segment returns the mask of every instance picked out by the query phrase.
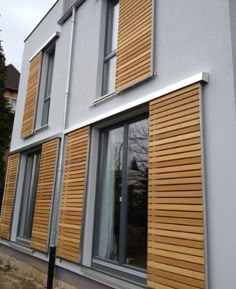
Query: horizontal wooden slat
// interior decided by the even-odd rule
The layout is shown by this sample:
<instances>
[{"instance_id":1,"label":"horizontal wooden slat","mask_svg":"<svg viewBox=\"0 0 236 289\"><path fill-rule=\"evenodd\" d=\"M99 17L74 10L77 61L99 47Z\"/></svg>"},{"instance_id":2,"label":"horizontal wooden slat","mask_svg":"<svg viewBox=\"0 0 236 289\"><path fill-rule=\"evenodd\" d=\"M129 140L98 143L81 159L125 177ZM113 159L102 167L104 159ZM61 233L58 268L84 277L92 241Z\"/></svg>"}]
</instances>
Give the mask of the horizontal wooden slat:
<instances>
[{"instance_id":1,"label":"horizontal wooden slat","mask_svg":"<svg viewBox=\"0 0 236 289\"><path fill-rule=\"evenodd\" d=\"M177 170L177 172L175 171L164 173L166 172L160 173L158 174L157 170L153 169L151 169L150 172L150 181L153 178L155 178L155 175L158 175L158 179L160 180L165 179L171 178L169 179L178 178L195 177L201 177L201 171L199 170L191 170L187 171L183 170L184 171Z\"/></svg>"},{"instance_id":2,"label":"horizontal wooden slat","mask_svg":"<svg viewBox=\"0 0 236 289\"><path fill-rule=\"evenodd\" d=\"M202 241L194 240L184 239L173 237L157 235L150 235L149 238L150 242L164 243L165 244L177 245L185 247L203 249L204 247L204 242Z\"/></svg>"},{"instance_id":3,"label":"horizontal wooden slat","mask_svg":"<svg viewBox=\"0 0 236 289\"><path fill-rule=\"evenodd\" d=\"M182 225L174 224L168 224L156 222L149 222L149 228L152 229L158 229L171 231L182 232L187 232L194 233L202 235L204 231L203 227L201 226L189 226L181 224Z\"/></svg>"},{"instance_id":4,"label":"horizontal wooden slat","mask_svg":"<svg viewBox=\"0 0 236 289\"><path fill-rule=\"evenodd\" d=\"M149 243L151 248L160 249L172 252L176 252L183 253L190 255L204 257L204 250L202 249L190 248L182 246L173 245L160 243L155 242L151 242Z\"/></svg>"},{"instance_id":5,"label":"horizontal wooden slat","mask_svg":"<svg viewBox=\"0 0 236 289\"><path fill-rule=\"evenodd\" d=\"M191 219L202 219L203 217L203 213L200 211L194 211L194 212L190 210L189 211L169 210L164 210L150 209L149 212L149 216L161 216L170 217Z\"/></svg>"}]
</instances>

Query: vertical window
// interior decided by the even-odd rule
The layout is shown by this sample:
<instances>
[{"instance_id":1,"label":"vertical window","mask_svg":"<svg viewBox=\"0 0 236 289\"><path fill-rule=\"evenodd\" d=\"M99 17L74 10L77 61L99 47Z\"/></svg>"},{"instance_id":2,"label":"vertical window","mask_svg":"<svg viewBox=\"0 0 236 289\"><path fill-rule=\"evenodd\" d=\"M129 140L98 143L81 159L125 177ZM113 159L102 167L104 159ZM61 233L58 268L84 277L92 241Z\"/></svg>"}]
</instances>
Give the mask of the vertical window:
<instances>
[{"instance_id":1,"label":"vertical window","mask_svg":"<svg viewBox=\"0 0 236 289\"><path fill-rule=\"evenodd\" d=\"M101 155L98 179L99 178L97 191L98 195L97 222L97 227L95 237L94 262L101 260L107 262L111 262L119 266L142 270L146 270L147 250L147 208L148 174L148 144L149 128L148 119L144 119L126 123L120 126L102 131L100 145Z\"/></svg>"},{"instance_id":2,"label":"vertical window","mask_svg":"<svg viewBox=\"0 0 236 289\"><path fill-rule=\"evenodd\" d=\"M16 99L11 99L11 106L13 111L17 110L16 109L16 105L17 101Z\"/></svg>"},{"instance_id":3,"label":"vertical window","mask_svg":"<svg viewBox=\"0 0 236 289\"><path fill-rule=\"evenodd\" d=\"M42 126L47 124L48 122L49 113L50 103L51 94L52 84L53 72L54 64L55 48L55 44L49 48L44 54L43 65L47 66L46 67L46 77L45 90L43 104L42 115L41 124Z\"/></svg>"},{"instance_id":4,"label":"vertical window","mask_svg":"<svg viewBox=\"0 0 236 289\"><path fill-rule=\"evenodd\" d=\"M18 227L18 238L26 240L31 240L32 230L33 218L35 202L36 192L38 179L40 160L40 153L38 150L37 152L29 153L27 156L25 171L25 175L24 180L22 197L21 204L20 215Z\"/></svg>"},{"instance_id":5,"label":"vertical window","mask_svg":"<svg viewBox=\"0 0 236 289\"><path fill-rule=\"evenodd\" d=\"M105 95L114 92L115 88L116 61L116 54L118 34L119 7L119 1L117 0L108 0L107 3L107 15L106 26L105 49L104 61L103 76L103 87L102 91L103 95Z\"/></svg>"},{"instance_id":6,"label":"vertical window","mask_svg":"<svg viewBox=\"0 0 236 289\"><path fill-rule=\"evenodd\" d=\"M14 111L16 110L16 99L10 98L9 96L8 101L9 105L13 112Z\"/></svg>"}]
</instances>

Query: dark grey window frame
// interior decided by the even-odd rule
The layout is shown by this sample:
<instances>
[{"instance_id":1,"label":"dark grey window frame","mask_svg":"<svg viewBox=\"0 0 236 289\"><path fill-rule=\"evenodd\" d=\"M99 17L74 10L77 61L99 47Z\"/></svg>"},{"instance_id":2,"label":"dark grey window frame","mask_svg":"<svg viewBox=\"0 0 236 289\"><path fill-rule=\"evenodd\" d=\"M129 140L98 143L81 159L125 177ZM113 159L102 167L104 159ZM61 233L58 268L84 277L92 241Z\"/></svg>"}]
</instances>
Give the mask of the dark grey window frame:
<instances>
[{"instance_id":1,"label":"dark grey window frame","mask_svg":"<svg viewBox=\"0 0 236 289\"><path fill-rule=\"evenodd\" d=\"M95 199L95 205L94 228L93 237L92 260L92 267L96 270L103 272L114 277L114 276L145 287L146 285L146 270L130 265L124 264L125 256L125 240L123 236L119 238L123 241L119 243L119 256L120 262L109 260L105 260L97 256L96 252L98 252L98 245L97 238L99 235L99 217L101 213L101 200L99 192L101 191L101 182L102 176L104 169L101 169L101 162L103 167L105 162L102 162L106 148L107 143L103 141L103 135L112 129L118 128L124 126L124 151L127 151L128 147L128 126L133 123L146 119L149 119L149 114L145 112L138 116L133 117L129 119L125 119L117 123L109 125L110 126L100 128L99 143L99 155L97 167L97 182L96 189L97 193ZM128 154L124 152L123 157L122 174L121 207L120 211L124 211L124 214L121 214L120 226L121 230L119 235L124 236L127 234L124 223L126 222L128 209L127 206L127 194L128 180L127 165L126 167Z\"/></svg>"},{"instance_id":2,"label":"dark grey window frame","mask_svg":"<svg viewBox=\"0 0 236 289\"><path fill-rule=\"evenodd\" d=\"M25 222L25 220L22 220L22 211L23 209L28 211L31 210L31 211L32 212L27 212L28 215L30 213L30 220L31 218L30 224L31 222L30 228L26 228L24 227L23 231L27 230L29 232L25 233L26 234L32 234L33 222L34 211L36 198L36 194L38 181L39 169L40 165L41 153L41 149L42 148L38 147L30 150L24 153L26 158L26 161L24 169L24 178L21 197L19 215L17 229L17 234L16 238L17 242L21 243L22 245L29 246L31 241L31 238L27 238L26 236L20 236L20 227L22 223L20 222ZM27 205L23 204L26 182L28 172L27 169L28 162L28 158L36 155L38 165L37 167L32 167L30 172L31 176L29 182L30 180L30 191L27 192L27 200L30 196L34 198L33 199L29 200L31 204L31 208L24 208L22 207ZM31 182L33 177L33 185ZM22 225L24 226L27 224L25 223ZM35 171L31 170L35 169Z\"/></svg>"},{"instance_id":3,"label":"dark grey window frame","mask_svg":"<svg viewBox=\"0 0 236 289\"><path fill-rule=\"evenodd\" d=\"M102 88L102 96L106 95L113 94L115 90L110 92L106 92L108 81L108 75L107 66L110 61L114 58L116 58L116 49L112 51L109 51L109 46L113 31L112 32L111 21L110 17L111 9L112 8L118 3L119 3L119 0L107 0L106 9L106 18L105 31L105 35L104 56L103 69ZM117 3L115 4L112 3Z\"/></svg>"}]
</instances>

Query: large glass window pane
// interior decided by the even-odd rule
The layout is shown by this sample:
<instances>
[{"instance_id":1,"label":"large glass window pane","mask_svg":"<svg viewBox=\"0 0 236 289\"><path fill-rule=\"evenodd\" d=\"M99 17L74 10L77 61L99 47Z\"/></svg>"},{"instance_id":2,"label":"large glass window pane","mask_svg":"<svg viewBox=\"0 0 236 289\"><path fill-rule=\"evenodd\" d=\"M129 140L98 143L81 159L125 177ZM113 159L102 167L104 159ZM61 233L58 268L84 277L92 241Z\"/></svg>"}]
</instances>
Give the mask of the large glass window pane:
<instances>
[{"instance_id":1,"label":"large glass window pane","mask_svg":"<svg viewBox=\"0 0 236 289\"><path fill-rule=\"evenodd\" d=\"M22 194L21 205L20 215L18 229L18 236L23 238L25 235L25 222L27 213L28 201L28 197L31 185L32 172L33 162L33 155L27 157L26 167L25 171L24 182L23 190Z\"/></svg>"},{"instance_id":2,"label":"large glass window pane","mask_svg":"<svg viewBox=\"0 0 236 289\"><path fill-rule=\"evenodd\" d=\"M103 150L102 155L102 161L103 165L99 168L102 173L100 188L100 212L98 256L101 258L117 261L119 254L118 250L119 248L120 216L120 202L122 178L123 141L123 128L116 128L118 129L113 129L108 132L103 134L102 147Z\"/></svg>"},{"instance_id":3,"label":"large glass window pane","mask_svg":"<svg viewBox=\"0 0 236 289\"><path fill-rule=\"evenodd\" d=\"M51 95L52 82L53 72L54 62L55 48L53 48L53 49L48 55L48 60L47 77L46 83L45 98L52 96Z\"/></svg>"},{"instance_id":4,"label":"large glass window pane","mask_svg":"<svg viewBox=\"0 0 236 289\"><path fill-rule=\"evenodd\" d=\"M115 82L116 64L116 56L113 57L104 63L104 77L103 90L103 94L105 95L114 92L115 88Z\"/></svg>"},{"instance_id":5,"label":"large glass window pane","mask_svg":"<svg viewBox=\"0 0 236 289\"><path fill-rule=\"evenodd\" d=\"M12 109L15 110L16 108L16 102L18 102L14 99L12 99Z\"/></svg>"},{"instance_id":6,"label":"large glass window pane","mask_svg":"<svg viewBox=\"0 0 236 289\"><path fill-rule=\"evenodd\" d=\"M98 178L99 176L99 185L97 190L99 203L97 212L98 224L95 240L96 252L95 258L98 257L116 262L119 266L142 271L146 269L147 265L147 222L148 178L148 161L149 139L149 119L141 119L141 120L125 122L119 127L109 129L102 133L100 160ZM96 261L94 263L96 267L102 270L106 270L106 266ZM127 273L132 279L133 274ZM141 283L144 277L140 277Z\"/></svg>"},{"instance_id":7,"label":"large glass window pane","mask_svg":"<svg viewBox=\"0 0 236 289\"><path fill-rule=\"evenodd\" d=\"M50 105L50 98L49 98L45 100L44 99L43 110L42 115L42 119L41 124L42 126L47 124L48 122L49 113Z\"/></svg>"},{"instance_id":8,"label":"large glass window pane","mask_svg":"<svg viewBox=\"0 0 236 289\"><path fill-rule=\"evenodd\" d=\"M118 30L119 10L119 1L115 0L111 1L108 1L108 8L107 31L107 37L106 42L107 40L106 47L106 55L108 55L112 52L116 50L117 46L118 34Z\"/></svg>"},{"instance_id":9,"label":"large glass window pane","mask_svg":"<svg viewBox=\"0 0 236 289\"><path fill-rule=\"evenodd\" d=\"M128 168L127 172L128 174L127 178L128 182L127 211L127 228L126 251L126 263L135 267L146 268L147 250L147 202L148 180L148 139L149 131L148 120L146 119L130 124L129 126L127 163Z\"/></svg>"},{"instance_id":10,"label":"large glass window pane","mask_svg":"<svg viewBox=\"0 0 236 289\"><path fill-rule=\"evenodd\" d=\"M21 208L19 221L18 228L18 236L27 240L31 239L32 232L33 218L35 203L35 201L37 185L39 169L40 159L40 154L38 151L37 153L33 153L28 155L27 158L25 174L23 189L21 204Z\"/></svg>"},{"instance_id":11,"label":"large glass window pane","mask_svg":"<svg viewBox=\"0 0 236 289\"><path fill-rule=\"evenodd\" d=\"M119 1L117 0L108 0L107 3L107 9L106 38L104 58L103 76L103 80L102 93L104 95L111 93L115 91L115 85L116 63L116 54L118 35L119 5Z\"/></svg>"},{"instance_id":12,"label":"large glass window pane","mask_svg":"<svg viewBox=\"0 0 236 289\"><path fill-rule=\"evenodd\" d=\"M28 201L27 220L28 220L26 228L26 238L31 239L32 231L33 219L35 204L36 194L38 179L39 170L40 162L40 155L39 153L35 153L34 155L33 162L32 174L31 183L31 187L29 193Z\"/></svg>"}]
</instances>

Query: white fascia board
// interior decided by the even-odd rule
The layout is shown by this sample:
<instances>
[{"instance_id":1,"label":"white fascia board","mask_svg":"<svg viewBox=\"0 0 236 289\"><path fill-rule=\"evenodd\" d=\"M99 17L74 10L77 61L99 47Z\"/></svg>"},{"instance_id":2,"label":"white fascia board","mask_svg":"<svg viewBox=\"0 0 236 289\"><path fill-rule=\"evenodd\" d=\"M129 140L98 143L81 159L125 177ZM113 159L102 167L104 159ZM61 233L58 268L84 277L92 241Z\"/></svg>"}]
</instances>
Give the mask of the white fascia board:
<instances>
[{"instance_id":1,"label":"white fascia board","mask_svg":"<svg viewBox=\"0 0 236 289\"><path fill-rule=\"evenodd\" d=\"M70 132L80 128L97 122L127 110L145 103L157 98L188 86L198 82L204 82L208 83L209 79L209 74L205 72L200 72L200 73L170 85L138 99L126 104L111 110L85 121L78 124L69 128L64 131L64 134L68 134Z\"/></svg>"},{"instance_id":2,"label":"white fascia board","mask_svg":"<svg viewBox=\"0 0 236 289\"><path fill-rule=\"evenodd\" d=\"M51 42L54 40L55 40L60 36L60 32L55 32L40 48L30 57L29 61L30 61L41 51Z\"/></svg>"}]
</instances>

